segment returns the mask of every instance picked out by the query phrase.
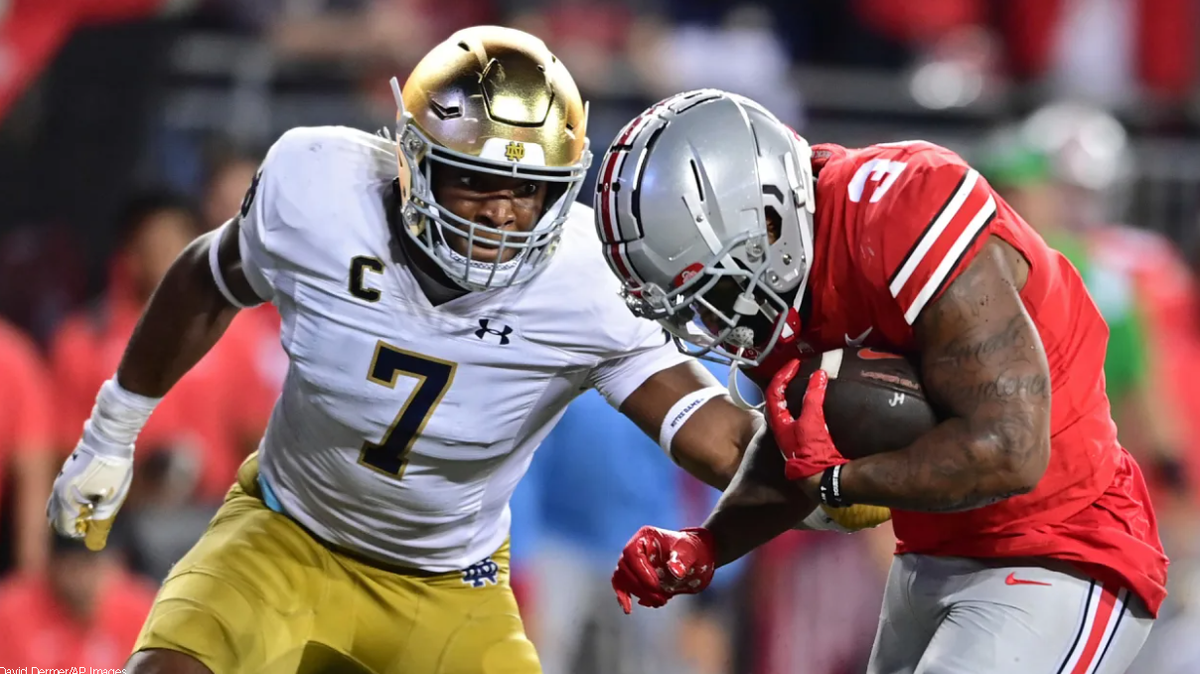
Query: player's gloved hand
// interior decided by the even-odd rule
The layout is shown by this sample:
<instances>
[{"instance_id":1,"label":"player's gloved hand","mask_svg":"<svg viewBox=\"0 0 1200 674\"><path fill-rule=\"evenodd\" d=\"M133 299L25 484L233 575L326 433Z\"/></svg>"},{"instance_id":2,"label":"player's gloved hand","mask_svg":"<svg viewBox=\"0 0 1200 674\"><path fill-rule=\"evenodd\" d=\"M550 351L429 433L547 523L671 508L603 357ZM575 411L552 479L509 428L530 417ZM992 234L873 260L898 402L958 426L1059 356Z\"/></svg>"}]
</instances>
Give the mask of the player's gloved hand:
<instances>
[{"instance_id":1,"label":"player's gloved hand","mask_svg":"<svg viewBox=\"0 0 1200 674\"><path fill-rule=\"evenodd\" d=\"M834 507L821 504L803 521L800 528L815 531L833 531L841 533L852 533L863 529L874 528L890 520L891 513L888 507L858 504L845 507Z\"/></svg>"},{"instance_id":2,"label":"player's gloved hand","mask_svg":"<svg viewBox=\"0 0 1200 674\"><path fill-rule=\"evenodd\" d=\"M834 445L825 422L823 407L829 375L823 370L818 370L810 377L804 399L800 417L794 419L788 407L786 396L788 386L800 368L800 360L793 359L776 373L767 390L767 418L771 429L785 459L785 475L789 480L798 481L823 473L827 468L849 462L838 451Z\"/></svg>"},{"instance_id":3,"label":"player's gloved hand","mask_svg":"<svg viewBox=\"0 0 1200 674\"><path fill-rule=\"evenodd\" d=\"M715 570L715 546L712 534L704 528L686 528L679 532L644 526L627 542L612 578L612 585L622 608L627 615L632 611L631 597L637 597L640 605L653 608L663 607L671 597L681 594L693 594L701 592L710 584Z\"/></svg>"},{"instance_id":4,"label":"player's gloved hand","mask_svg":"<svg viewBox=\"0 0 1200 674\"><path fill-rule=\"evenodd\" d=\"M84 538L88 548L96 552L104 548L114 517L127 496L132 478L133 462L133 445L120 446L105 442L92 431L92 422L88 420L82 437L55 480L47 509L47 515L51 525L59 534L72 538Z\"/></svg>"}]
</instances>

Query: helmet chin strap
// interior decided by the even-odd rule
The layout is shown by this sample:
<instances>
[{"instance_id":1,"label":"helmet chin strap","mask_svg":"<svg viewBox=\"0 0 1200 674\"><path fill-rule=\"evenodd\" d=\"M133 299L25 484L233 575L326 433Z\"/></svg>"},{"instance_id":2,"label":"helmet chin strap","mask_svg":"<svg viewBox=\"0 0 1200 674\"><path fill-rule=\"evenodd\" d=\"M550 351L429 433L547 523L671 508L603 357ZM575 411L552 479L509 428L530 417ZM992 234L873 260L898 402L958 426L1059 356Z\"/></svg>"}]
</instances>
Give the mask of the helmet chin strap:
<instances>
[{"instance_id":1,"label":"helmet chin strap","mask_svg":"<svg viewBox=\"0 0 1200 674\"><path fill-rule=\"evenodd\" d=\"M778 340L773 348L787 347L798 334L798 318L795 327L788 318L793 315L798 317L800 304L802 303L804 284L807 279L806 273L789 311L782 314L774 311L768 311L768 307L760 307L760 311L772 319L772 325L777 320L783 320L785 324ZM742 394L738 380L738 376L741 371L741 364L735 360L730 366L727 382L727 387L732 402L738 407L742 409L762 412L766 403L752 404ZM738 344L734 357L741 358L748 347ZM751 329L743 326L735 329L749 331ZM760 359L765 358L765 354L759 354Z\"/></svg>"},{"instance_id":2,"label":"helmet chin strap","mask_svg":"<svg viewBox=\"0 0 1200 674\"><path fill-rule=\"evenodd\" d=\"M761 411L765 407L765 403L751 404L745 399L740 390L738 380L738 375L740 371L739 363L735 362L730 366L727 387L732 402L738 407L745 410ZM745 349L739 346L736 355L740 358Z\"/></svg>"},{"instance_id":3,"label":"helmet chin strap","mask_svg":"<svg viewBox=\"0 0 1200 674\"><path fill-rule=\"evenodd\" d=\"M740 363L735 360L730 366L727 383L727 387L732 402L738 407L747 410L760 411L764 408L765 402L755 405L748 402L742 394L738 382L738 375L740 371ZM742 358L747 348L751 348L755 342L753 329L747 326L738 326L732 331L728 340L732 346L736 346L735 358ZM748 301L754 305L754 311L750 315L761 313L772 319L778 318L778 313L753 301L752 297L741 293L735 301L735 309L739 314L746 315L743 310L748 309L744 301Z\"/></svg>"}]
</instances>

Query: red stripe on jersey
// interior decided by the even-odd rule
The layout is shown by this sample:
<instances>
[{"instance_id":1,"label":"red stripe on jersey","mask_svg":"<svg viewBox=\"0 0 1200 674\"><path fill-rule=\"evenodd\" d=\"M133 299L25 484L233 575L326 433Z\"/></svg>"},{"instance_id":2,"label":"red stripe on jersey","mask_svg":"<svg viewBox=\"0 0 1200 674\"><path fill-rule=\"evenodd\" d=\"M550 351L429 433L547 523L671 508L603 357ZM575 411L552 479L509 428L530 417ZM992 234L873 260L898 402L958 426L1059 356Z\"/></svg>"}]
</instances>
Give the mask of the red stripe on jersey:
<instances>
[{"instance_id":1,"label":"red stripe on jersey","mask_svg":"<svg viewBox=\"0 0 1200 674\"><path fill-rule=\"evenodd\" d=\"M962 259L973 243L995 215L997 207L994 196L975 170L968 170L939 209L920 232L899 265L890 275L889 290L903 311L906 322L911 325L925 308L956 275Z\"/></svg>"},{"instance_id":2,"label":"red stripe on jersey","mask_svg":"<svg viewBox=\"0 0 1200 674\"><path fill-rule=\"evenodd\" d=\"M1100 647L1104 637L1109 630L1111 621L1116 618L1114 611L1117 601L1117 593L1110 588L1104 587L1095 613L1089 633L1083 646L1083 650L1070 674L1090 674L1094 663L1098 656Z\"/></svg>"}]
</instances>

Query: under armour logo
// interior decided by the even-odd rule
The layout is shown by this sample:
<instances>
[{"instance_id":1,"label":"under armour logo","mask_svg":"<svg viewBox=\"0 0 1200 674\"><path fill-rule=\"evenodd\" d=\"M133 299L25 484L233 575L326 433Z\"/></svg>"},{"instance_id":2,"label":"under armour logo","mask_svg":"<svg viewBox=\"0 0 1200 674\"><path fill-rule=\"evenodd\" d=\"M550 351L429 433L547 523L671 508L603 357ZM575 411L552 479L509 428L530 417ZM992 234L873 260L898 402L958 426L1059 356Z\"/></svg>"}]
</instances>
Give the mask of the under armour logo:
<instances>
[{"instance_id":1,"label":"under armour logo","mask_svg":"<svg viewBox=\"0 0 1200 674\"><path fill-rule=\"evenodd\" d=\"M485 318L479 320L480 329L473 331L475 335L482 340L486 340L486 335L494 335L498 337L500 345L508 345L510 342L509 335L514 331L509 325L504 325L498 330L490 327L490 320Z\"/></svg>"}]
</instances>

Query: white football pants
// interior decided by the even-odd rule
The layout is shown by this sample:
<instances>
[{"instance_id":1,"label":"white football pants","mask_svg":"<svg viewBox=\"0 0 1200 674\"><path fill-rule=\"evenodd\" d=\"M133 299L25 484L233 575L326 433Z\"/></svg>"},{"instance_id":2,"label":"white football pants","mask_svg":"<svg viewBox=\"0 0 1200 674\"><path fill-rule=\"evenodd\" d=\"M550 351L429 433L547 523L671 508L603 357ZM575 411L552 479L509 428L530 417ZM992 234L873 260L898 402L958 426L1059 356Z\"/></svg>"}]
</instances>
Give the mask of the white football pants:
<instances>
[{"instance_id":1,"label":"white football pants","mask_svg":"<svg viewBox=\"0 0 1200 674\"><path fill-rule=\"evenodd\" d=\"M988 561L907 554L896 556L892 563L868 674L1124 674L1147 638L1154 622L1141 600L1124 588L1108 587L1063 564L1015 566L1012 560Z\"/></svg>"}]
</instances>

